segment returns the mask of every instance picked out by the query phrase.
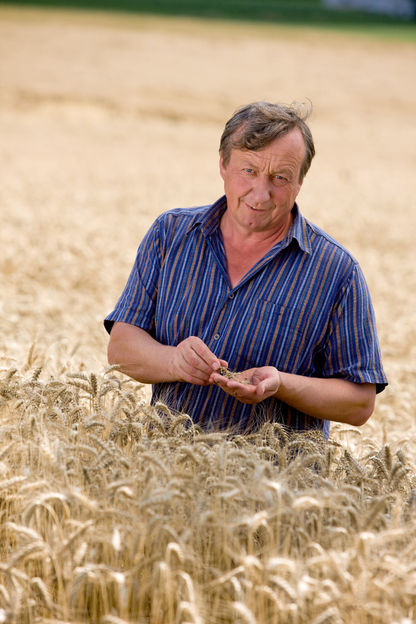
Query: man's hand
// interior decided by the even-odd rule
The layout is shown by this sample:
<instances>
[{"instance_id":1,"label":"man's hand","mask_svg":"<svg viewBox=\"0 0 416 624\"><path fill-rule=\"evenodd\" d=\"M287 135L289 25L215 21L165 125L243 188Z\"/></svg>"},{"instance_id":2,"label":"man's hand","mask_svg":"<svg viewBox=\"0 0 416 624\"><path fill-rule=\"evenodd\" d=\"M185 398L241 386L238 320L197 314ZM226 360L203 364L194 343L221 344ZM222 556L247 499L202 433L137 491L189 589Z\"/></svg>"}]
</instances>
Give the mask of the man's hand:
<instances>
[{"instance_id":1,"label":"man's hand","mask_svg":"<svg viewBox=\"0 0 416 624\"><path fill-rule=\"evenodd\" d=\"M171 357L169 365L170 377L175 380L198 385L207 385L211 383L210 378L214 371L216 371L222 366L227 367L227 362L219 359L213 354L205 343L198 337L190 336L176 346L171 352Z\"/></svg>"},{"instance_id":2,"label":"man's hand","mask_svg":"<svg viewBox=\"0 0 416 624\"><path fill-rule=\"evenodd\" d=\"M248 369L239 373L231 379L221 375L217 372L212 373L209 381L221 387L227 393L233 396L243 403L254 404L258 403L276 394L280 385L280 376L279 371L274 367L266 366L258 368Z\"/></svg>"}]
</instances>

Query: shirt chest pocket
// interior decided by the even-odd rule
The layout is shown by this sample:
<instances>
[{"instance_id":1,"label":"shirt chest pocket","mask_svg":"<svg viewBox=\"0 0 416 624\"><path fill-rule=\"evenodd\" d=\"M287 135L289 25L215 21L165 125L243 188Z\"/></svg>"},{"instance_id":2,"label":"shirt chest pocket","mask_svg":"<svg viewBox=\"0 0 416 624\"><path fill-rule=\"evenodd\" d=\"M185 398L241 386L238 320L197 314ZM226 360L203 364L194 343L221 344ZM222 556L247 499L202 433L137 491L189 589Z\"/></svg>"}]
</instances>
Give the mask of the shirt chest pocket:
<instances>
[{"instance_id":1,"label":"shirt chest pocket","mask_svg":"<svg viewBox=\"0 0 416 624\"><path fill-rule=\"evenodd\" d=\"M273 302L259 300L245 313L247 329L244 333L244 339L241 343L240 359L244 360L247 368L258 366L271 365L281 370L295 372L308 346L307 333L308 315L305 309L287 306L283 306Z\"/></svg>"}]
</instances>

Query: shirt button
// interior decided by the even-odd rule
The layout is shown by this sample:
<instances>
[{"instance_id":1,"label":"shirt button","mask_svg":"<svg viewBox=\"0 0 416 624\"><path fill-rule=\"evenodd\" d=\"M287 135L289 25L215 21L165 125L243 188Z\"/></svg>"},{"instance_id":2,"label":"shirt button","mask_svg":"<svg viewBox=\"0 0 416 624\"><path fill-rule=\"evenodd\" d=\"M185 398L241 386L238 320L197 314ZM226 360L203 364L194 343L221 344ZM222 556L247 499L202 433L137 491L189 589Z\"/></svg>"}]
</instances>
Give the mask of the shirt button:
<instances>
[{"instance_id":1,"label":"shirt button","mask_svg":"<svg viewBox=\"0 0 416 624\"><path fill-rule=\"evenodd\" d=\"M229 299L234 299L234 295L232 292L229 296Z\"/></svg>"},{"instance_id":2,"label":"shirt button","mask_svg":"<svg viewBox=\"0 0 416 624\"><path fill-rule=\"evenodd\" d=\"M216 333L213 338L215 339L213 340L219 340L220 336L218 333Z\"/></svg>"}]
</instances>

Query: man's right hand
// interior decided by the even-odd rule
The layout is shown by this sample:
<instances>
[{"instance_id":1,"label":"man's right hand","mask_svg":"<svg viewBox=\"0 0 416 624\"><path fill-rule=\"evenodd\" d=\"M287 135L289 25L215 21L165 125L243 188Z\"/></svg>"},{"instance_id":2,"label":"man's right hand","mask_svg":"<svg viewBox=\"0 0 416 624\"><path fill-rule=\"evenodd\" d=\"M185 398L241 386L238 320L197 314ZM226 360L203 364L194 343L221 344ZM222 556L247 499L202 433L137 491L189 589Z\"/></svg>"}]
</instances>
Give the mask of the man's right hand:
<instances>
[{"instance_id":1,"label":"man's right hand","mask_svg":"<svg viewBox=\"0 0 416 624\"><path fill-rule=\"evenodd\" d=\"M227 362L217 358L200 338L192 336L181 342L171 351L170 372L170 377L176 380L199 385L209 385L211 374L216 371L222 366L227 367Z\"/></svg>"},{"instance_id":2,"label":"man's right hand","mask_svg":"<svg viewBox=\"0 0 416 624\"><path fill-rule=\"evenodd\" d=\"M179 343L176 347L163 345L150 336L145 330L132 325L120 322L116 322L112 328L108 350L108 359L110 364L118 364L122 372L143 383L184 382L200 385L208 385L211 374L223 366L227 367L227 362L216 357L202 340L196 337L189 337Z\"/></svg>"}]
</instances>

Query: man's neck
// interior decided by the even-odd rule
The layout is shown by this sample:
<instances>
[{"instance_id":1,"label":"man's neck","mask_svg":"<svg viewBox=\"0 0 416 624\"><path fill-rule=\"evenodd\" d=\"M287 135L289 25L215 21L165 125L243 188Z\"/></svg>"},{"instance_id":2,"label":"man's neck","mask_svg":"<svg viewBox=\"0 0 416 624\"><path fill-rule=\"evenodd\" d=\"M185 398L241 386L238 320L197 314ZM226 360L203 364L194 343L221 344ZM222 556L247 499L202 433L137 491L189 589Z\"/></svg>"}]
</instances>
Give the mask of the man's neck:
<instances>
[{"instance_id":1,"label":"man's neck","mask_svg":"<svg viewBox=\"0 0 416 624\"><path fill-rule=\"evenodd\" d=\"M235 221L226 211L223 215L220 222L220 228L224 241L227 241L232 247L244 250L256 249L264 251L263 255L276 244L284 239L293 222L293 216L289 214L289 219L274 230L257 231L246 228Z\"/></svg>"},{"instance_id":2,"label":"man's neck","mask_svg":"<svg viewBox=\"0 0 416 624\"><path fill-rule=\"evenodd\" d=\"M223 239L227 265L227 271L231 287L234 288L241 280L268 252L276 244L282 240L286 235L293 220L291 216L290 222L280 229L272 232L248 232L233 221L229 222L224 212L220 227Z\"/></svg>"}]
</instances>

